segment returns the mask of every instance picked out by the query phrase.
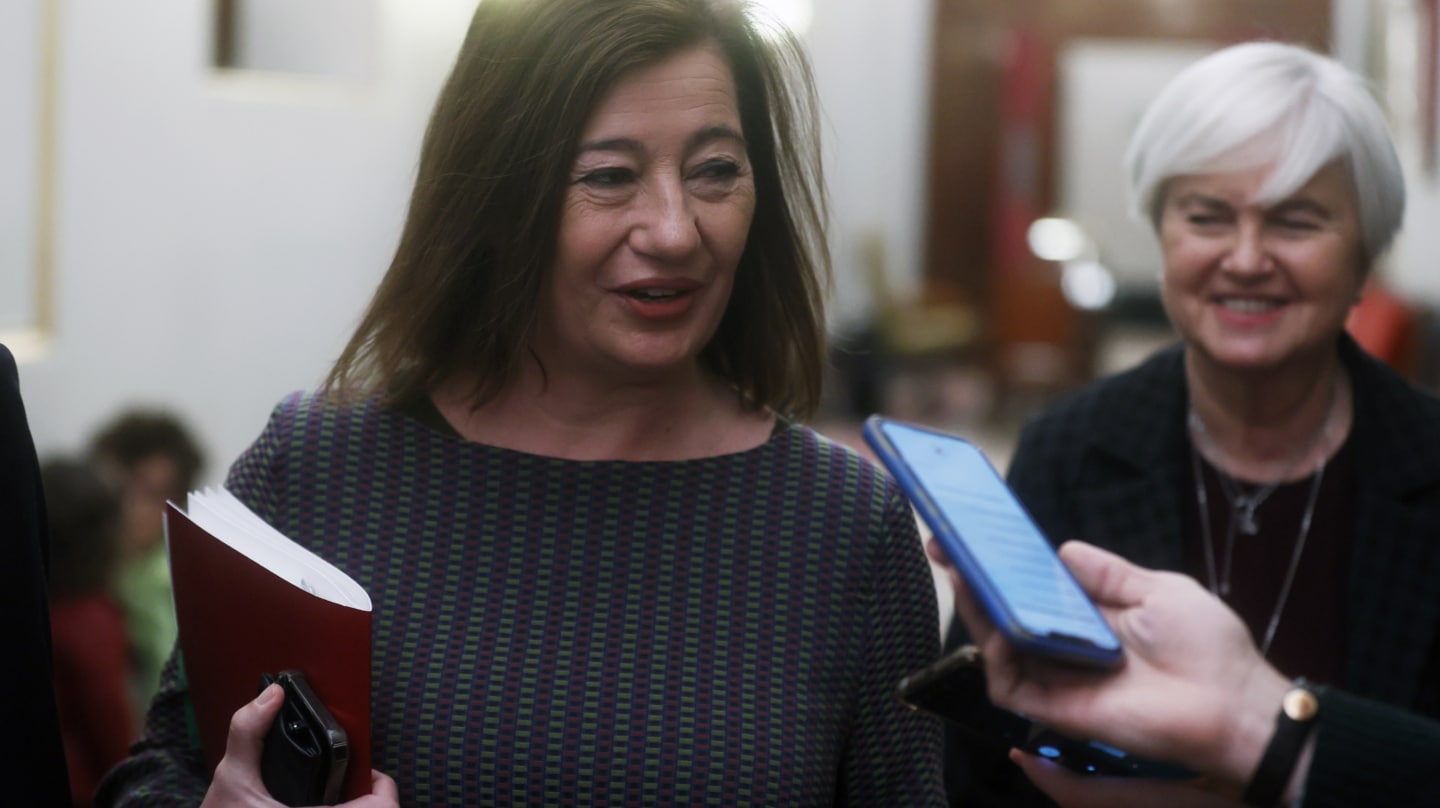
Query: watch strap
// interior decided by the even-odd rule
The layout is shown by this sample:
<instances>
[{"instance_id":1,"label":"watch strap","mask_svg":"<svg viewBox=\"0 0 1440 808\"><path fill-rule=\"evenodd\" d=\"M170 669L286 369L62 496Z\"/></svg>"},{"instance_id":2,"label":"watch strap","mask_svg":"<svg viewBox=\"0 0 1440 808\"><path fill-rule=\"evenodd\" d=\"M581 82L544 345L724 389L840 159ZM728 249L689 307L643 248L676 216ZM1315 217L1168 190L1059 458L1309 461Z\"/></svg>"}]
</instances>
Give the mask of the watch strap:
<instances>
[{"instance_id":1,"label":"watch strap","mask_svg":"<svg viewBox=\"0 0 1440 808\"><path fill-rule=\"evenodd\" d=\"M1298 678L1286 693L1275 722L1275 731L1243 796L1244 803L1255 808L1273 808L1279 804L1307 740L1314 729L1319 707L1319 689L1304 679Z\"/></svg>"}]
</instances>

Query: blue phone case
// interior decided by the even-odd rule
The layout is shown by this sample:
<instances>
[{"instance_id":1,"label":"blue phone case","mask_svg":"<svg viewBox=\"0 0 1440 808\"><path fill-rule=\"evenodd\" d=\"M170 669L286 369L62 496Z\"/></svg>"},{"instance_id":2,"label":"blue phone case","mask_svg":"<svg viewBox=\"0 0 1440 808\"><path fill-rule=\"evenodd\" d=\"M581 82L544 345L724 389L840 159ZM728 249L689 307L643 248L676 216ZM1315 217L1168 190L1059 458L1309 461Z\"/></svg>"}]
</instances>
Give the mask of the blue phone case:
<instances>
[{"instance_id":1,"label":"blue phone case","mask_svg":"<svg viewBox=\"0 0 1440 808\"><path fill-rule=\"evenodd\" d=\"M1018 650L1055 659L1093 667L1112 667L1120 661L1123 653L1121 645L1095 607L1086 598L1082 608L1089 608L1101 627L1107 643L1097 644L1081 637L1032 632L1007 608L990 575L983 570L967 546L957 527L950 522L935 504L926 486L883 430L887 424L910 429L957 444L974 447L962 438L935 430L890 420L877 415L866 420L863 432L864 437L940 542L957 570L1002 635ZM1014 501L1015 510L1028 522L1034 524L1019 502ZM1003 486L1003 479L987 461L986 465ZM1056 558L1061 574L1070 575Z\"/></svg>"}]
</instances>

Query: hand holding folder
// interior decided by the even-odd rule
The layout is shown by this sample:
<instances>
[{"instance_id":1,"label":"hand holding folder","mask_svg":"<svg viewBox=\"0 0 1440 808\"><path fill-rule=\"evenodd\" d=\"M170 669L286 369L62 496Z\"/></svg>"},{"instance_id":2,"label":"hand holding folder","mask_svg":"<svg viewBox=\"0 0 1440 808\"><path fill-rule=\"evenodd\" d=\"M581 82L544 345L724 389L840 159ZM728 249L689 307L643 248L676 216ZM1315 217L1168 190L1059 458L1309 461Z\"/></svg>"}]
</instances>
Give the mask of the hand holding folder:
<instances>
[{"instance_id":1,"label":"hand holding folder","mask_svg":"<svg viewBox=\"0 0 1440 808\"><path fill-rule=\"evenodd\" d=\"M370 749L371 603L368 594L348 575L270 527L229 492L208 490L189 494L189 514L172 504L167 505L166 528L178 624L181 660L202 745L212 773L225 751L231 715L253 699L262 674L288 670L301 670L317 694L348 734L351 748L344 793L348 800L370 793Z\"/></svg>"}]
</instances>

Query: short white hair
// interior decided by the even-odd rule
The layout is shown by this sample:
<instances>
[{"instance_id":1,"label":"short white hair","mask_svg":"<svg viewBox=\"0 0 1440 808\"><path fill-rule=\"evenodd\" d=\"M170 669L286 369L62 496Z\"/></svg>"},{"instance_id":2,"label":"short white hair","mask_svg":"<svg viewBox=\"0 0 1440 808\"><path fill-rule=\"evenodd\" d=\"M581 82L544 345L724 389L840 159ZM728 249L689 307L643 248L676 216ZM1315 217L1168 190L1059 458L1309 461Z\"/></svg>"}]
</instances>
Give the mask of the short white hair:
<instances>
[{"instance_id":1,"label":"short white hair","mask_svg":"<svg viewBox=\"0 0 1440 808\"><path fill-rule=\"evenodd\" d=\"M1356 190L1363 248L1368 263L1387 250L1403 220L1405 200L1404 176L1384 116L1363 79L1336 61L1298 46L1273 42L1250 42L1226 48L1195 62L1170 81L1146 111L1131 140L1125 159L1133 213L1147 218L1158 229L1166 181L1177 176L1273 167L1255 201L1266 206L1293 194L1326 165L1341 160L1350 170Z\"/></svg>"}]
</instances>

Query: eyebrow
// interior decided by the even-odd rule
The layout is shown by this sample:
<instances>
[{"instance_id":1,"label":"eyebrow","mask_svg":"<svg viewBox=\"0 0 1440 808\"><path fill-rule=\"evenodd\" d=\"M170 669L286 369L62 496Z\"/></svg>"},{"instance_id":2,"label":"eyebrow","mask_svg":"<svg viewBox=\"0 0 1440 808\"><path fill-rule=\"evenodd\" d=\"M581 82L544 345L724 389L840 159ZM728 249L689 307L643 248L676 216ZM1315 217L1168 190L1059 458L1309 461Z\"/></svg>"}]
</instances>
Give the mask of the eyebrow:
<instances>
[{"instance_id":1,"label":"eyebrow","mask_svg":"<svg viewBox=\"0 0 1440 808\"><path fill-rule=\"evenodd\" d=\"M1191 192L1183 195L1176 199L1174 204L1178 207L1182 207L1194 205L1200 205L1208 207L1233 207L1229 202L1221 198L1207 195L1196 192Z\"/></svg>"},{"instance_id":2,"label":"eyebrow","mask_svg":"<svg viewBox=\"0 0 1440 808\"><path fill-rule=\"evenodd\" d=\"M1309 213L1328 220L1333 217L1331 210L1320 202L1307 197L1294 197L1283 200L1267 209L1266 213L1290 213L1294 212ZM1182 196L1174 202L1177 206L1198 205L1210 208L1234 208L1231 203L1223 199L1195 192L1191 192Z\"/></svg>"},{"instance_id":3,"label":"eyebrow","mask_svg":"<svg viewBox=\"0 0 1440 808\"><path fill-rule=\"evenodd\" d=\"M685 150L689 152L705 144L719 140L732 140L746 148L746 141L740 133L728 125L711 125L698 130L690 135L685 142ZM577 151L577 155L592 152L626 152L636 154L642 154L647 150L639 141L631 138L611 138L581 143Z\"/></svg>"},{"instance_id":4,"label":"eyebrow","mask_svg":"<svg viewBox=\"0 0 1440 808\"><path fill-rule=\"evenodd\" d=\"M1299 197L1285 200L1277 204L1269 210L1273 213L1288 213L1292 212L1303 213L1308 213L1327 220L1333 217L1331 210L1320 202L1304 197Z\"/></svg>"},{"instance_id":5,"label":"eyebrow","mask_svg":"<svg viewBox=\"0 0 1440 808\"><path fill-rule=\"evenodd\" d=\"M747 145L745 139L741 133L726 125L712 125L701 129L691 135L686 142L687 151L716 140L733 140L743 147Z\"/></svg>"}]
</instances>

